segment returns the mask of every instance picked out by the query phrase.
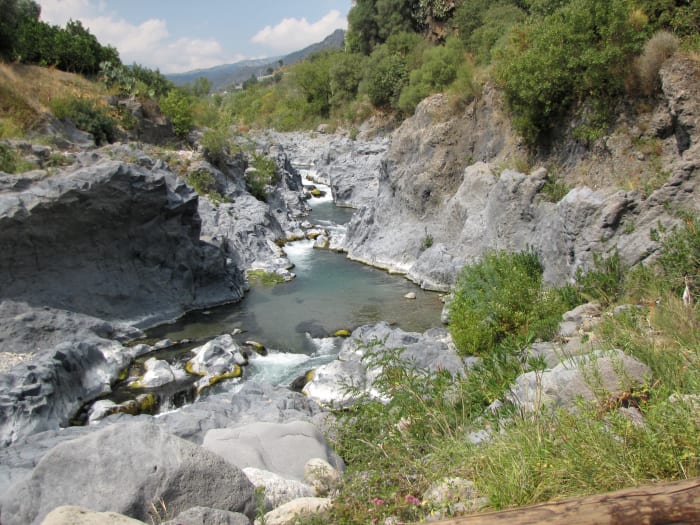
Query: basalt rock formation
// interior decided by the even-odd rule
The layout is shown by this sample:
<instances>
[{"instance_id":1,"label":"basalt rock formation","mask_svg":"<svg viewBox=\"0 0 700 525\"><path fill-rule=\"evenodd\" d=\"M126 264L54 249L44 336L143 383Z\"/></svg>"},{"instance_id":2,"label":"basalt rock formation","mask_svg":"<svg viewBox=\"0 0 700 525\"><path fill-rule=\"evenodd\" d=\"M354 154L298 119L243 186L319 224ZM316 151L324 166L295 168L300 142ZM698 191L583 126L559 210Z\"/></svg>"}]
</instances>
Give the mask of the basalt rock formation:
<instances>
[{"instance_id":1,"label":"basalt rock formation","mask_svg":"<svg viewBox=\"0 0 700 525\"><path fill-rule=\"evenodd\" d=\"M237 268L231 264L217 247L200 241L201 221L198 214L198 196L159 161L148 167L100 158L95 164L37 180L30 180L18 190L7 189L14 181L14 176L0 176L0 292L3 298L84 313L107 320L127 321L136 325L150 325L179 316L186 310L241 299L244 284Z\"/></svg>"}]
</instances>

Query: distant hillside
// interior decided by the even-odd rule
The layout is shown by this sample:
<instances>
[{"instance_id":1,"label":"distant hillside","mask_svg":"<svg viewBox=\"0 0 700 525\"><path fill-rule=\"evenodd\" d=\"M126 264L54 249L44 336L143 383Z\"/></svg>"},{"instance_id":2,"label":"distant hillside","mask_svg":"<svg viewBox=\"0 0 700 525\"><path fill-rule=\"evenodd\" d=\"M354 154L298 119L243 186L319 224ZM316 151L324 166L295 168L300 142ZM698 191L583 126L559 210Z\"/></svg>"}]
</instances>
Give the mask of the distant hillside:
<instances>
[{"instance_id":1,"label":"distant hillside","mask_svg":"<svg viewBox=\"0 0 700 525\"><path fill-rule=\"evenodd\" d=\"M200 69L184 73L166 75L166 77L179 85L190 83L200 77L204 77L212 81L212 90L221 90L233 85L239 84L251 77L251 75L261 76L265 74L269 68L276 68L281 59L284 65L290 65L300 61L312 54L327 49L340 49L344 47L345 30L338 29L321 42L313 44L303 49L284 56L271 57L254 60L247 60L206 69Z\"/></svg>"}]
</instances>

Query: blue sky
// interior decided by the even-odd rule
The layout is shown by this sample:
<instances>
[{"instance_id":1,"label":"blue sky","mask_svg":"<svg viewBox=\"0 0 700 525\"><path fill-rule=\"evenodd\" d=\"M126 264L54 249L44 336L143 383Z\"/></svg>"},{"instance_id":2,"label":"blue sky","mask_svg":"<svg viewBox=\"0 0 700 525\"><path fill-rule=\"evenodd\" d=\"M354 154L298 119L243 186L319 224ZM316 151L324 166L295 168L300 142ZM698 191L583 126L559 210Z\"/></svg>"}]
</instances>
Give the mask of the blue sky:
<instances>
[{"instance_id":1,"label":"blue sky","mask_svg":"<svg viewBox=\"0 0 700 525\"><path fill-rule=\"evenodd\" d=\"M62 26L70 19L80 20L103 44L111 44L117 48L124 63L136 63L168 73L181 72L254 58L283 55L319 41L338 28L344 28L352 0L305 0L298 2L286 0L187 0L37 0L42 8L42 20Z\"/></svg>"}]
</instances>

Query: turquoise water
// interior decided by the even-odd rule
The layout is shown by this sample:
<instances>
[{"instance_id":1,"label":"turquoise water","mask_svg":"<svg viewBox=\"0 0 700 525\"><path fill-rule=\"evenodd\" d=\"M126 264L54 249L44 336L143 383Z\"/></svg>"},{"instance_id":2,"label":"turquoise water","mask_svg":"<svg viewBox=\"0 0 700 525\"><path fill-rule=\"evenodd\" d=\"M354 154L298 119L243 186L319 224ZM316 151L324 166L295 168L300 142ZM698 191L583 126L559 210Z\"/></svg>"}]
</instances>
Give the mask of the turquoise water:
<instances>
[{"instance_id":1,"label":"turquoise water","mask_svg":"<svg viewBox=\"0 0 700 525\"><path fill-rule=\"evenodd\" d=\"M338 349L339 340L329 338L337 329L351 330L364 324L383 321L395 324L408 331L422 331L440 325L441 302L438 294L422 290L404 278L347 259L344 254L314 249L312 241L298 241L284 247L297 275L293 281L273 286L253 286L241 302L207 311L189 314L175 323L155 328L149 332L149 337L179 340L186 338L204 338L232 332L237 328L245 332L236 338L242 341L251 339L263 343L270 352L268 356L254 358L245 376L258 375L263 379L277 383L288 381L297 374L333 358ZM329 227L347 222L354 210L336 207L329 198L315 204L309 221ZM417 294L414 301L403 296L410 292Z\"/></svg>"}]
</instances>

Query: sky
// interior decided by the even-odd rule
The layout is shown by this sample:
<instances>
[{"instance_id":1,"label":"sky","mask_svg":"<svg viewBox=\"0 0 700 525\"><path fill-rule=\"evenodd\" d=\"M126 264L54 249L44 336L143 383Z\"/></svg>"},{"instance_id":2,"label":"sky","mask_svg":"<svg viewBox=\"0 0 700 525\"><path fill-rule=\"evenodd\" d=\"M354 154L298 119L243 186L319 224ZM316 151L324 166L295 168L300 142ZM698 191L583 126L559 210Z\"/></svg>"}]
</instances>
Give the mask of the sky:
<instances>
[{"instance_id":1,"label":"sky","mask_svg":"<svg viewBox=\"0 0 700 525\"><path fill-rule=\"evenodd\" d=\"M241 60L284 55L320 41L337 29L347 27L347 14L351 6L351 0L223 0L36 0L41 6L41 19L51 24L63 26L69 19L78 20L104 45L110 44L118 49L123 64L136 63L166 73L177 73L237 62Z\"/></svg>"}]
</instances>

